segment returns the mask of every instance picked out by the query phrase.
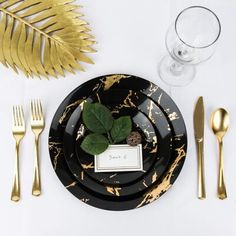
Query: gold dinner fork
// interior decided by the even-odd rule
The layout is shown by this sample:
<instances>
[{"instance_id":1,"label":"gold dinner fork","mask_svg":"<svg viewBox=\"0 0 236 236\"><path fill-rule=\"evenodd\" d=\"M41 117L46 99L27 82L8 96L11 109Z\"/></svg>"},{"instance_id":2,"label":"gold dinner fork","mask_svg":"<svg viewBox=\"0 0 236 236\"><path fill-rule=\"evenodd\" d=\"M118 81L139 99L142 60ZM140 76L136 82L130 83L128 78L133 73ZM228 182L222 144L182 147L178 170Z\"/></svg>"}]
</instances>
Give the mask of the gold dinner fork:
<instances>
[{"instance_id":1,"label":"gold dinner fork","mask_svg":"<svg viewBox=\"0 0 236 236\"><path fill-rule=\"evenodd\" d=\"M23 110L22 106L14 106L13 109L13 124L12 128L13 136L16 142L16 156L14 174L14 179L13 183L11 196L11 200L16 202L20 200L20 186L19 167L19 149L20 143L23 138L25 134L25 124Z\"/></svg>"},{"instance_id":2,"label":"gold dinner fork","mask_svg":"<svg viewBox=\"0 0 236 236\"><path fill-rule=\"evenodd\" d=\"M32 195L37 196L39 196L41 193L41 182L40 175L39 156L39 139L40 135L44 129L44 119L42 107L41 102L40 100L35 100L31 101L31 128L35 136L35 154L34 169L34 173L32 191Z\"/></svg>"}]
</instances>

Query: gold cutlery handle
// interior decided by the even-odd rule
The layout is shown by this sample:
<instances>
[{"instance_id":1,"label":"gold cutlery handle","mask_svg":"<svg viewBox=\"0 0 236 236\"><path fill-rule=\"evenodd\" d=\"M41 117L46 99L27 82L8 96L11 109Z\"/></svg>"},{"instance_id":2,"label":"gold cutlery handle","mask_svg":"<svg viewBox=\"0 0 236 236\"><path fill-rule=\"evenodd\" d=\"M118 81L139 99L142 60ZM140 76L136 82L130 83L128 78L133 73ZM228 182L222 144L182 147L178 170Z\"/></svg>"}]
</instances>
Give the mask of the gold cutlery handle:
<instances>
[{"instance_id":1,"label":"gold cutlery handle","mask_svg":"<svg viewBox=\"0 0 236 236\"><path fill-rule=\"evenodd\" d=\"M34 159L34 171L33 182L32 191L32 195L37 196L39 196L41 193L41 184L40 175L39 158L39 135L35 135L35 143L34 148L35 152Z\"/></svg>"},{"instance_id":2,"label":"gold cutlery handle","mask_svg":"<svg viewBox=\"0 0 236 236\"><path fill-rule=\"evenodd\" d=\"M12 189L11 196L11 200L16 202L20 200L20 185L19 168L19 144L21 143L17 142L16 141L16 146L15 150L16 154L15 162L14 173L14 177Z\"/></svg>"},{"instance_id":3,"label":"gold cutlery handle","mask_svg":"<svg viewBox=\"0 0 236 236\"><path fill-rule=\"evenodd\" d=\"M219 165L218 182L218 198L222 200L227 198L227 194L225 185L224 180L224 175L223 171L224 167L223 156L223 144L222 140L219 140Z\"/></svg>"},{"instance_id":4,"label":"gold cutlery handle","mask_svg":"<svg viewBox=\"0 0 236 236\"><path fill-rule=\"evenodd\" d=\"M200 199L204 199L206 198L205 183L204 163L204 155L203 140L199 141L197 141L198 163L198 198Z\"/></svg>"}]
</instances>

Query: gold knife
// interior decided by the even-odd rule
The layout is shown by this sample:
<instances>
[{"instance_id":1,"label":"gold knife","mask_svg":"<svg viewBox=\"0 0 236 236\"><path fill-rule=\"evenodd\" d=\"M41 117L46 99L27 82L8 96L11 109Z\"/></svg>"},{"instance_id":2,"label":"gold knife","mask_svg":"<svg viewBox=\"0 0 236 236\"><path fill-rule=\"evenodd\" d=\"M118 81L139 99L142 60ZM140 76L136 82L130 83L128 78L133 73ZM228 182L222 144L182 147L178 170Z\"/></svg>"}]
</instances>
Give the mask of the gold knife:
<instances>
[{"instance_id":1,"label":"gold knife","mask_svg":"<svg viewBox=\"0 0 236 236\"><path fill-rule=\"evenodd\" d=\"M205 184L204 162L204 114L204 108L203 97L199 97L196 104L194 112L194 129L196 145L197 149L198 161L198 198L201 199L205 199L206 197Z\"/></svg>"}]
</instances>

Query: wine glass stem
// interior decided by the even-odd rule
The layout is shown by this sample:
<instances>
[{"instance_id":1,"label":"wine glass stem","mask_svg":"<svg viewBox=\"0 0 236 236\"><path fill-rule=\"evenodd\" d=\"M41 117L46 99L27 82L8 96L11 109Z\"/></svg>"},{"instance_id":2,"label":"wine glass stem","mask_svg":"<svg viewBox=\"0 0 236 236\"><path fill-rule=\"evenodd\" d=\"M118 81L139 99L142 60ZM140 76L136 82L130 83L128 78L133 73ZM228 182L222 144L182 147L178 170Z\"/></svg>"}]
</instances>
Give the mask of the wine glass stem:
<instances>
[{"instance_id":1,"label":"wine glass stem","mask_svg":"<svg viewBox=\"0 0 236 236\"><path fill-rule=\"evenodd\" d=\"M170 66L170 70L173 75L178 76L182 75L182 74L184 70L184 65L178 62L173 60L173 61Z\"/></svg>"}]
</instances>

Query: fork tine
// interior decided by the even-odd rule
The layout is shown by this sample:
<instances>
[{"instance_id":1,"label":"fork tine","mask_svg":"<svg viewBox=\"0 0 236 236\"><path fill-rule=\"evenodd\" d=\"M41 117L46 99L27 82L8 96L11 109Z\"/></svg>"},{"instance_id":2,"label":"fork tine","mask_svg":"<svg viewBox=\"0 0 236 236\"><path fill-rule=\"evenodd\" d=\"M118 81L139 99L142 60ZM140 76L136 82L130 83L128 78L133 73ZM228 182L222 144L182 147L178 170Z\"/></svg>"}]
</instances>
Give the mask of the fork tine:
<instances>
[{"instance_id":1,"label":"fork tine","mask_svg":"<svg viewBox=\"0 0 236 236\"><path fill-rule=\"evenodd\" d=\"M41 101L38 99L38 107L39 115L39 119L42 120L43 118L43 114Z\"/></svg>"},{"instance_id":2,"label":"fork tine","mask_svg":"<svg viewBox=\"0 0 236 236\"><path fill-rule=\"evenodd\" d=\"M20 116L19 111L19 106L16 106L16 110L17 122L18 126L22 125L21 124Z\"/></svg>"},{"instance_id":3,"label":"fork tine","mask_svg":"<svg viewBox=\"0 0 236 236\"><path fill-rule=\"evenodd\" d=\"M24 118L23 107L21 106L19 106L19 112L21 125L24 126Z\"/></svg>"},{"instance_id":4,"label":"fork tine","mask_svg":"<svg viewBox=\"0 0 236 236\"><path fill-rule=\"evenodd\" d=\"M33 120L37 120L37 114L35 104L35 100L32 100L31 105L32 103L32 116Z\"/></svg>"},{"instance_id":5,"label":"fork tine","mask_svg":"<svg viewBox=\"0 0 236 236\"><path fill-rule=\"evenodd\" d=\"M36 119L39 120L39 116L38 107L37 100L34 100L35 109L36 115Z\"/></svg>"},{"instance_id":6,"label":"fork tine","mask_svg":"<svg viewBox=\"0 0 236 236\"><path fill-rule=\"evenodd\" d=\"M32 101L33 112L34 116L33 114L33 119L36 120L36 114L35 105L35 101L33 99Z\"/></svg>"},{"instance_id":7,"label":"fork tine","mask_svg":"<svg viewBox=\"0 0 236 236\"><path fill-rule=\"evenodd\" d=\"M43 110L41 100L39 100L40 102L40 109L42 117L43 119Z\"/></svg>"},{"instance_id":8,"label":"fork tine","mask_svg":"<svg viewBox=\"0 0 236 236\"><path fill-rule=\"evenodd\" d=\"M14 105L13 108L13 122L15 127L17 124L16 111L16 109Z\"/></svg>"},{"instance_id":9,"label":"fork tine","mask_svg":"<svg viewBox=\"0 0 236 236\"><path fill-rule=\"evenodd\" d=\"M31 117L32 121L36 121L40 122L38 121L44 122L43 109L42 104L40 99L34 99L33 101L32 99L30 104L31 110Z\"/></svg>"},{"instance_id":10,"label":"fork tine","mask_svg":"<svg viewBox=\"0 0 236 236\"><path fill-rule=\"evenodd\" d=\"M17 126L19 126L19 121L18 110L18 106L16 106L16 119L17 123L16 121Z\"/></svg>"},{"instance_id":11,"label":"fork tine","mask_svg":"<svg viewBox=\"0 0 236 236\"><path fill-rule=\"evenodd\" d=\"M37 116L37 120L40 120L39 107L38 100L35 100L35 108Z\"/></svg>"},{"instance_id":12,"label":"fork tine","mask_svg":"<svg viewBox=\"0 0 236 236\"><path fill-rule=\"evenodd\" d=\"M23 126L23 119L21 115L21 112L22 106L18 106L18 109L19 121L20 126Z\"/></svg>"},{"instance_id":13,"label":"fork tine","mask_svg":"<svg viewBox=\"0 0 236 236\"><path fill-rule=\"evenodd\" d=\"M31 118L34 119L34 114L33 107L33 103L32 99L30 104L31 112Z\"/></svg>"},{"instance_id":14,"label":"fork tine","mask_svg":"<svg viewBox=\"0 0 236 236\"><path fill-rule=\"evenodd\" d=\"M13 106L13 125L16 126L23 126L25 125L24 116L23 107L18 105L17 106Z\"/></svg>"},{"instance_id":15,"label":"fork tine","mask_svg":"<svg viewBox=\"0 0 236 236\"><path fill-rule=\"evenodd\" d=\"M19 113L19 106L16 107L17 120L18 122L17 121L19 127L21 125Z\"/></svg>"}]
</instances>

